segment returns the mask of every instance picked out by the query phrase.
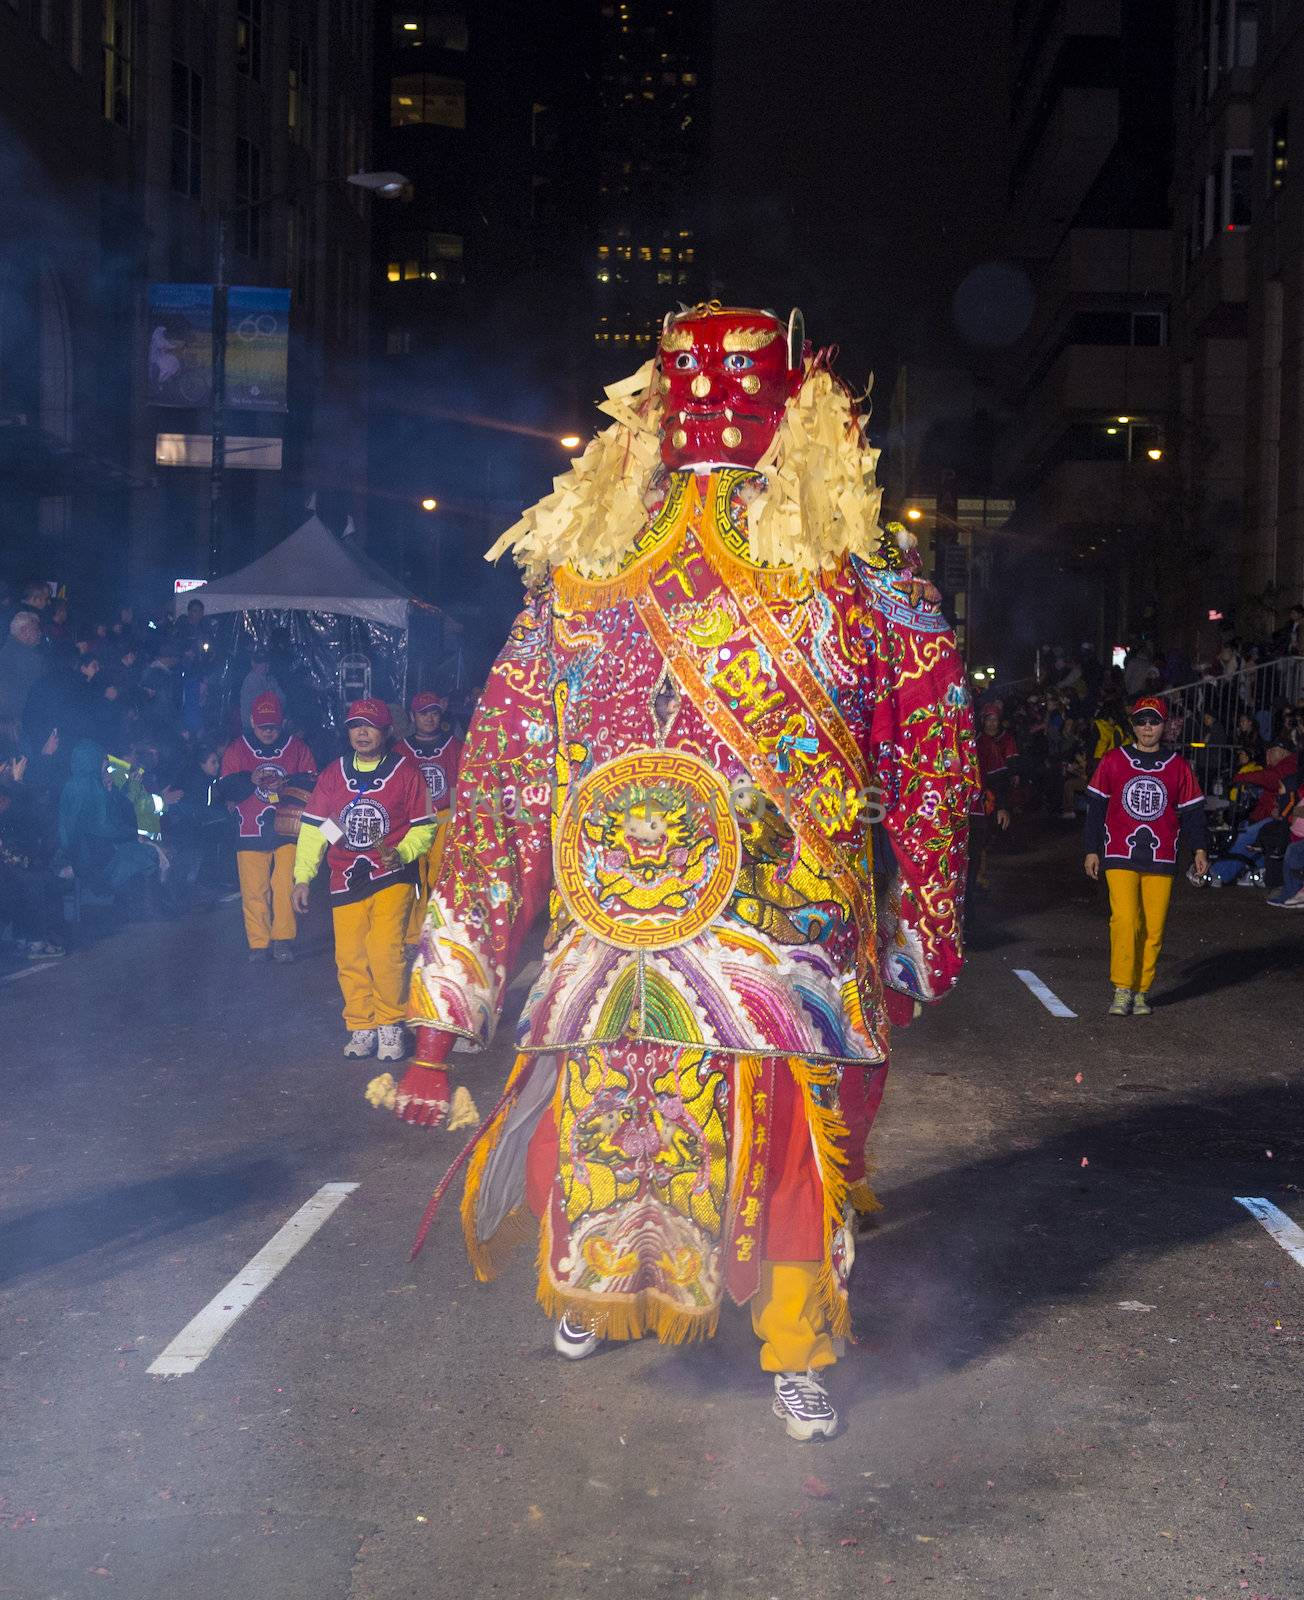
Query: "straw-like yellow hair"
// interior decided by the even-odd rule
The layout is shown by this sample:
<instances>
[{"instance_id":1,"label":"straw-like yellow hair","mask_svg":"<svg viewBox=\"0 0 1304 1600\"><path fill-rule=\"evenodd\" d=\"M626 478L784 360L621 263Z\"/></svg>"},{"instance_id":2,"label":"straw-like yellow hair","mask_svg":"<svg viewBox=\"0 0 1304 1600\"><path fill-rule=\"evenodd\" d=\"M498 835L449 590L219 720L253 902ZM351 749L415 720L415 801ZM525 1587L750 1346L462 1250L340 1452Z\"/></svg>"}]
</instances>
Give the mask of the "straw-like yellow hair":
<instances>
[{"instance_id":1,"label":"straw-like yellow hair","mask_svg":"<svg viewBox=\"0 0 1304 1600\"><path fill-rule=\"evenodd\" d=\"M753 561L809 573L833 567L846 554L870 555L882 539L878 519L881 494L873 478L878 452L864 445L849 394L825 368L811 364L758 468L768 482L749 507L749 548ZM554 482L553 491L535 504L486 553L492 562L510 550L531 584L544 580L554 567L568 566L590 581L613 577L647 521L646 497L659 461L660 399L653 393L654 365L651 360L630 377L609 387L599 409L614 420Z\"/></svg>"}]
</instances>

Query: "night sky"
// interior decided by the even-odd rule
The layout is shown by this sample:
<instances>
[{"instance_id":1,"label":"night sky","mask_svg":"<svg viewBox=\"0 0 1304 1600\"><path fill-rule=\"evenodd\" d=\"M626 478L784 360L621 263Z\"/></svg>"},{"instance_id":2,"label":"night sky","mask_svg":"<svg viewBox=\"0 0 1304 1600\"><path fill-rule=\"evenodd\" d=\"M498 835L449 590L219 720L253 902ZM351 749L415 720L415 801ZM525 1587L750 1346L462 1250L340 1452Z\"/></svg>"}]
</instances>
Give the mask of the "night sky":
<instances>
[{"instance_id":1,"label":"night sky","mask_svg":"<svg viewBox=\"0 0 1304 1600\"><path fill-rule=\"evenodd\" d=\"M718 0L712 159L717 268L723 297L771 305L780 312L800 303L814 343L841 345L840 370L855 384L876 368L878 404L885 408L896 359L954 362L966 350L953 333L950 304L955 286L972 266L999 253L993 236L1002 201L1003 46L1009 10L997 0L821 0L783 4L776 0Z\"/></svg>"}]
</instances>

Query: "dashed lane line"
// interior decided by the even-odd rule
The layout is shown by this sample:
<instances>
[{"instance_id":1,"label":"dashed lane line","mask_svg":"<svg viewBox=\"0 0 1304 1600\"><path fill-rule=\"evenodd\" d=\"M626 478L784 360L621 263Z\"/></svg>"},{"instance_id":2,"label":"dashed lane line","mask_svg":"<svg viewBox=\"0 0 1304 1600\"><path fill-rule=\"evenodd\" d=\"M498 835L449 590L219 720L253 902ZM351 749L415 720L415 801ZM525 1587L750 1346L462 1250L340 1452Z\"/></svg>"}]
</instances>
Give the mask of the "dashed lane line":
<instances>
[{"instance_id":1,"label":"dashed lane line","mask_svg":"<svg viewBox=\"0 0 1304 1600\"><path fill-rule=\"evenodd\" d=\"M193 1372L208 1357L224 1335L316 1233L359 1184L353 1182L326 1183L284 1225L250 1261L178 1334L146 1370L152 1375L179 1376Z\"/></svg>"},{"instance_id":2,"label":"dashed lane line","mask_svg":"<svg viewBox=\"0 0 1304 1600\"><path fill-rule=\"evenodd\" d=\"M1014 973L1053 1016L1064 1018L1074 1018L1078 1015L1062 1002L1036 974L1027 969L1013 969Z\"/></svg>"},{"instance_id":3,"label":"dashed lane line","mask_svg":"<svg viewBox=\"0 0 1304 1600\"><path fill-rule=\"evenodd\" d=\"M1304 1231L1283 1212L1263 1197L1234 1197L1236 1203L1243 1207L1258 1221L1281 1248L1300 1266L1304 1268Z\"/></svg>"}]
</instances>

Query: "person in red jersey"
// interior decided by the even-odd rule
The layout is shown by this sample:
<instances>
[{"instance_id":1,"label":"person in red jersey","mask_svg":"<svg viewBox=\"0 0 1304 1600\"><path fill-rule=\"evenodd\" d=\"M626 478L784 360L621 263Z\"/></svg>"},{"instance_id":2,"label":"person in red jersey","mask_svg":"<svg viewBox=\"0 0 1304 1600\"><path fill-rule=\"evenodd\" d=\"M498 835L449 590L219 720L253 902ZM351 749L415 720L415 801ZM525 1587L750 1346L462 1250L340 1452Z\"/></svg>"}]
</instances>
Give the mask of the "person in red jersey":
<instances>
[{"instance_id":1,"label":"person in red jersey","mask_svg":"<svg viewBox=\"0 0 1304 1600\"><path fill-rule=\"evenodd\" d=\"M447 700L432 691L422 691L413 696L409 708L413 727L407 737L398 741L396 748L416 763L426 783L431 810L437 818L436 834L430 850L418 861L419 880L406 935L407 945L417 945L424 921L430 881L437 875L452 805L453 792L462 746L445 720Z\"/></svg>"},{"instance_id":2,"label":"person in red jersey","mask_svg":"<svg viewBox=\"0 0 1304 1600\"><path fill-rule=\"evenodd\" d=\"M351 1033L343 1054L353 1059L378 1054L381 1060L398 1061L404 1054L405 981L404 938L417 876L417 860L428 851L436 828L425 783L415 763L391 746L392 716L385 702L370 697L350 704L345 721L351 749L322 773L305 807L294 864L294 904L301 915L307 908L310 883L325 856L328 868L338 977L344 1001L344 1023Z\"/></svg>"},{"instance_id":3,"label":"person in red jersey","mask_svg":"<svg viewBox=\"0 0 1304 1600\"><path fill-rule=\"evenodd\" d=\"M292 962L297 925L292 899L295 838L283 825L288 790L311 788L318 770L310 748L300 736L286 731L282 702L274 692L260 694L251 705L251 728L228 745L222 758L217 793L237 820L236 860L250 962Z\"/></svg>"},{"instance_id":4,"label":"person in red jersey","mask_svg":"<svg viewBox=\"0 0 1304 1600\"><path fill-rule=\"evenodd\" d=\"M1109 1016L1150 1016L1148 996L1155 974L1182 839L1192 847L1197 875L1208 871L1204 797L1191 767L1181 756L1159 747L1168 709L1159 697L1142 697L1131 710L1132 741L1106 752L1088 785L1085 870L1089 877L1097 880L1103 865L1110 898L1111 980L1115 988Z\"/></svg>"}]
</instances>

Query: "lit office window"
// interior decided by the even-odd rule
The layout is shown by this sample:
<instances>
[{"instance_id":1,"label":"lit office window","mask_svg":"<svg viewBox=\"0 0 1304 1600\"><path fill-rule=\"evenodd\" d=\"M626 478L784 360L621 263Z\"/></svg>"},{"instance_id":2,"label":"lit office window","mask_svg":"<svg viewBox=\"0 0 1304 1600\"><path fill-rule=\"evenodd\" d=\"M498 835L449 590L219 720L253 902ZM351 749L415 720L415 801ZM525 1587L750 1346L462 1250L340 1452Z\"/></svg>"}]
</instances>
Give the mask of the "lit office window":
<instances>
[{"instance_id":1,"label":"lit office window","mask_svg":"<svg viewBox=\"0 0 1304 1600\"><path fill-rule=\"evenodd\" d=\"M462 81L427 73L396 75L391 81L391 126L434 125L458 129L465 129L465 86Z\"/></svg>"},{"instance_id":2,"label":"lit office window","mask_svg":"<svg viewBox=\"0 0 1304 1600\"><path fill-rule=\"evenodd\" d=\"M400 48L426 46L437 49L462 52L467 50L469 41L466 14L460 7L434 3L422 5L402 5L395 8L392 23L393 43Z\"/></svg>"}]
</instances>

